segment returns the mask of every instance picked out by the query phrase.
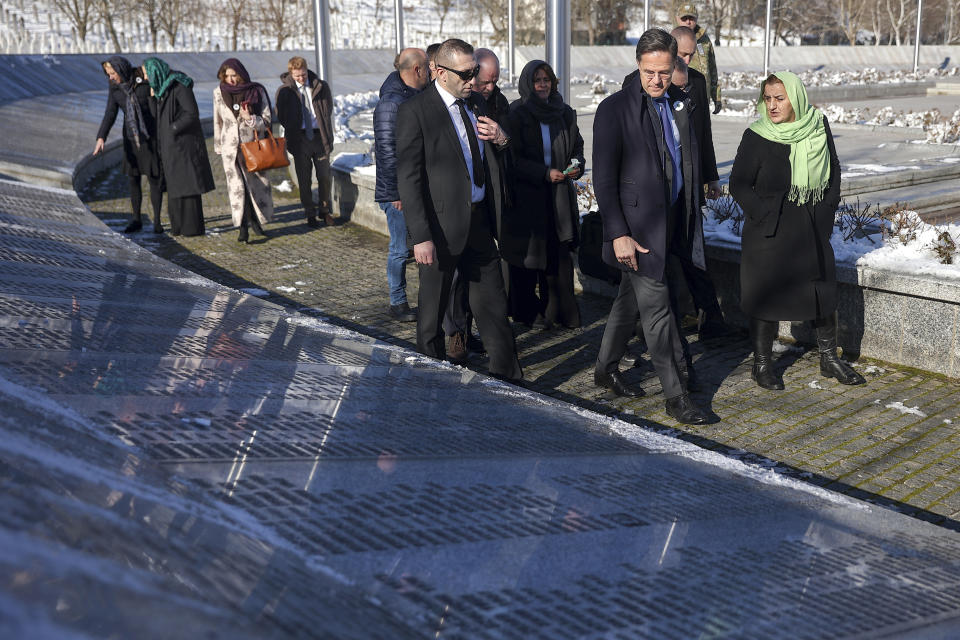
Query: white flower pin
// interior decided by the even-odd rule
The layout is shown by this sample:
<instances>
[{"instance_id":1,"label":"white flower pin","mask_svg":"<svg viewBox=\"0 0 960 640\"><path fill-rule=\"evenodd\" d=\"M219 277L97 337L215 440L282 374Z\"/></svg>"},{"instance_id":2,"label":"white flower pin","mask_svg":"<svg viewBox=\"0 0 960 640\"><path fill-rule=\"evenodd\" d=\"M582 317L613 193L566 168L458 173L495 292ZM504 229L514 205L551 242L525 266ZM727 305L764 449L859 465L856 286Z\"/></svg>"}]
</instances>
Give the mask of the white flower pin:
<instances>
[{"instance_id":1,"label":"white flower pin","mask_svg":"<svg viewBox=\"0 0 960 640\"><path fill-rule=\"evenodd\" d=\"M683 102L678 100L674 102L673 106L674 110L678 112L683 110L684 108L684 104Z\"/></svg>"},{"instance_id":2,"label":"white flower pin","mask_svg":"<svg viewBox=\"0 0 960 640\"><path fill-rule=\"evenodd\" d=\"M233 106L233 110L238 111L239 111L240 107L238 103L237 105L236 102Z\"/></svg>"}]
</instances>

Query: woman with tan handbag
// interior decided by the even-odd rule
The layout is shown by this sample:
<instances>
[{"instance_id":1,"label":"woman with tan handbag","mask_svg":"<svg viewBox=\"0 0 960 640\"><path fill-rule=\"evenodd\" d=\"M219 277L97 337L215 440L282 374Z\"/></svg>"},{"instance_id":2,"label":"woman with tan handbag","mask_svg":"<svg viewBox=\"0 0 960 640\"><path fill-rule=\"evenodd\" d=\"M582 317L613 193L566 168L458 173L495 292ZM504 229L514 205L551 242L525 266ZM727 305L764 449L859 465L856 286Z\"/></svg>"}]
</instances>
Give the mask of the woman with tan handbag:
<instances>
[{"instance_id":1,"label":"woman with tan handbag","mask_svg":"<svg viewBox=\"0 0 960 640\"><path fill-rule=\"evenodd\" d=\"M270 182L264 172L249 171L241 149L242 143L267 136L271 126L271 107L266 90L261 84L252 82L246 69L239 60L232 58L223 62L218 72L220 84L213 92L214 102L214 152L221 156L227 182L233 224L239 227L238 242L249 242L248 228L252 227L255 234L266 237L262 225L272 220L274 210Z\"/></svg>"}]
</instances>

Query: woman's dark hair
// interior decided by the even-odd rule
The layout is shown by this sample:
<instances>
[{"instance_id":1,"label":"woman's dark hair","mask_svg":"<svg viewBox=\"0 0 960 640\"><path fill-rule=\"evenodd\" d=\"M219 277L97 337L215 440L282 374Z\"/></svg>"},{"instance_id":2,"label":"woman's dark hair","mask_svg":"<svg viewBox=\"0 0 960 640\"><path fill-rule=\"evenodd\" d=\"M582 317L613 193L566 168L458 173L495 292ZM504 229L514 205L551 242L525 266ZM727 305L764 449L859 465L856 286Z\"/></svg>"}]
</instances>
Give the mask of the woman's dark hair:
<instances>
[{"instance_id":1,"label":"woman's dark hair","mask_svg":"<svg viewBox=\"0 0 960 640\"><path fill-rule=\"evenodd\" d=\"M217 74L217 77L220 82L225 82L225 76L227 69L232 69L239 75L241 75L239 71L231 65L225 62L220 67Z\"/></svg>"},{"instance_id":2,"label":"woman's dark hair","mask_svg":"<svg viewBox=\"0 0 960 640\"><path fill-rule=\"evenodd\" d=\"M545 63L536 68L531 78L531 82L533 82L533 76L535 76L537 71L544 69L551 83L551 94L558 90L558 79L555 73L549 64Z\"/></svg>"},{"instance_id":3,"label":"woman's dark hair","mask_svg":"<svg viewBox=\"0 0 960 640\"><path fill-rule=\"evenodd\" d=\"M677 40L668 32L659 28L652 28L643 33L637 43L636 50L636 59L639 62L643 54L659 52L668 52L675 61L677 54Z\"/></svg>"}]
</instances>

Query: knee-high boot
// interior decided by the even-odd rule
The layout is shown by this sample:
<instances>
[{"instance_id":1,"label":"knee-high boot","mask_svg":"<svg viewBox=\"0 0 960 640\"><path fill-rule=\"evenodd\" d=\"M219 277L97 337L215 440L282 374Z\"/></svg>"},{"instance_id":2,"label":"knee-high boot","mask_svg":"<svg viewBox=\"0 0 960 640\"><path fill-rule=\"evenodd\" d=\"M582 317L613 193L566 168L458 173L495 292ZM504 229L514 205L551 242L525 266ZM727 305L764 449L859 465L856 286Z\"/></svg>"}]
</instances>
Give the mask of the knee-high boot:
<instances>
[{"instance_id":1,"label":"knee-high boot","mask_svg":"<svg viewBox=\"0 0 960 640\"><path fill-rule=\"evenodd\" d=\"M779 322L773 321L768 321L755 318L750 318L750 335L754 353L754 360L751 375L752 379L761 387L772 390L784 390L784 384L776 374L773 367L772 351L773 343L777 335Z\"/></svg>"},{"instance_id":2,"label":"knee-high boot","mask_svg":"<svg viewBox=\"0 0 960 640\"><path fill-rule=\"evenodd\" d=\"M816 330L818 347L820 358L820 372L824 377L835 378L841 383L847 385L865 384L866 380L844 361L840 360L837 354L837 319L835 313L824 318L818 319L813 323Z\"/></svg>"}]
</instances>

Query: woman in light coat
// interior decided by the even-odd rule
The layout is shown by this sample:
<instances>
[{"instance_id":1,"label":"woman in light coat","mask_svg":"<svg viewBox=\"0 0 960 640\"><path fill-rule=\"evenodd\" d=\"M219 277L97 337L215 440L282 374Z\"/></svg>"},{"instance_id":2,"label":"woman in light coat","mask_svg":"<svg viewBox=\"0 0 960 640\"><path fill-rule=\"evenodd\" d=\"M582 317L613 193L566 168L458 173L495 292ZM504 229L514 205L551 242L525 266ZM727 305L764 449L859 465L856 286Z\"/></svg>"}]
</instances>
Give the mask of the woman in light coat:
<instances>
[{"instance_id":1,"label":"woman in light coat","mask_svg":"<svg viewBox=\"0 0 960 640\"><path fill-rule=\"evenodd\" d=\"M220 86L214 89L214 152L221 156L226 177L233 224L239 227L238 242L249 242L248 228L252 227L256 235L267 236L261 226L273 219L273 205L271 187L268 177L262 172L249 172L240 147L241 143L253 141L256 134L263 139L271 127L271 107L267 93L262 85L251 82L247 70L237 59L231 58L223 63L218 72Z\"/></svg>"}]
</instances>

